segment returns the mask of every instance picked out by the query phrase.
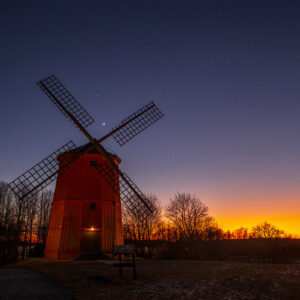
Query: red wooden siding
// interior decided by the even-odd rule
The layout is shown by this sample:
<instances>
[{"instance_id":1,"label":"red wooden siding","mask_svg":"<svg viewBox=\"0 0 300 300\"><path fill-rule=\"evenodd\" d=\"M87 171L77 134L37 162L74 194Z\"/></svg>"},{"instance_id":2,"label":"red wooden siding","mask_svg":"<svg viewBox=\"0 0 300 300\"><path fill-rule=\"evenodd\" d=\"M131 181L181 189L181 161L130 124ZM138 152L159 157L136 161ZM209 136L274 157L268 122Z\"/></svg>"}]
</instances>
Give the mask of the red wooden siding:
<instances>
[{"instance_id":1,"label":"red wooden siding","mask_svg":"<svg viewBox=\"0 0 300 300\"><path fill-rule=\"evenodd\" d=\"M92 228L100 232L100 237L99 252L110 252L114 244L123 244L120 198L108 185L93 166L89 165L91 160L103 161L105 159L99 154L88 153L83 155L66 170L59 175L57 180L51 215L49 228L45 252L45 257L50 258L73 258L79 255L80 251L83 230L88 230ZM65 153L58 158L61 166L66 157L75 154L69 153ZM90 203L95 203L96 206L94 210L90 209ZM113 202L116 202L115 210ZM118 164L117 158L113 157Z\"/></svg>"}]
</instances>

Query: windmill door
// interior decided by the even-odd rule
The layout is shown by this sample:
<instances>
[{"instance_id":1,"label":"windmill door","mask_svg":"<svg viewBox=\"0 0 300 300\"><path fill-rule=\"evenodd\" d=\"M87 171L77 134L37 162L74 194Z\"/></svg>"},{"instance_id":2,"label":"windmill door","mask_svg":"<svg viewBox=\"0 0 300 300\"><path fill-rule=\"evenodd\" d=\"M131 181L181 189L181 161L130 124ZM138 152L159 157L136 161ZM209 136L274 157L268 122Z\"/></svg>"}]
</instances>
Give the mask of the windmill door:
<instances>
[{"instance_id":1,"label":"windmill door","mask_svg":"<svg viewBox=\"0 0 300 300\"><path fill-rule=\"evenodd\" d=\"M82 232L82 237L80 251L83 252L99 252L100 250L100 231L89 231L85 230L83 231Z\"/></svg>"}]
</instances>

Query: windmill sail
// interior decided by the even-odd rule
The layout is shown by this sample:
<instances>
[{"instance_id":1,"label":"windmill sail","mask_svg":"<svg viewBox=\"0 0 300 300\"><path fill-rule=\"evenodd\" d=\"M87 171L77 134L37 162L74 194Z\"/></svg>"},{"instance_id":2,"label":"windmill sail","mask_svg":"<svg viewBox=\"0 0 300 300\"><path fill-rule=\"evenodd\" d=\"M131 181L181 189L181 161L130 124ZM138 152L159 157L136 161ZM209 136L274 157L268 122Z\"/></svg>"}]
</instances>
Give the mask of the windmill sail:
<instances>
[{"instance_id":1,"label":"windmill sail","mask_svg":"<svg viewBox=\"0 0 300 300\"><path fill-rule=\"evenodd\" d=\"M42 80L37 83L40 87L48 96L51 100L64 114L68 118L69 118L68 114L62 109L60 105L58 105L57 100L78 120L82 127L86 127L92 124L94 120L80 104L54 75L52 75Z\"/></svg>"},{"instance_id":2,"label":"windmill sail","mask_svg":"<svg viewBox=\"0 0 300 300\"><path fill-rule=\"evenodd\" d=\"M120 146L122 146L134 137L156 122L165 115L163 114L152 101L134 113L122 121L118 127L121 127L113 136L113 137L117 142ZM129 123L123 127L122 124Z\"/></svg>"},{"instance_id":3,"label":"windmill sail","mask_svg":"<svg viewBox=\"0 0 300 300\"><path fill-rule=\"evenodd\" d=\"M148 216L152 213L154 209L152 204L147 198L134 183L129 177L126 173L122 173L125 179L125 180L114 171L107 162L99 164L95 167L99 173L112 189L119 195L123 205L138 217L142 219Z\"/></svg>"},{"instance_id":4,"label":"windmill sail","mask_svg":"<svg viewBox=\"0 0 300 300\"><path fill-rule=\"evenodd\" d=\"M70 151L76 148L76 145L72 142L74 141L70 141L58 149L24 173L10 183L9 185L13 192L20 198L28 198L34 195L43 189L52 182L56 179L59 169L59 165L57 159L59 155L65 152ZM65 161L65 166L72 162Z\"/></svg>"}]
</instances>

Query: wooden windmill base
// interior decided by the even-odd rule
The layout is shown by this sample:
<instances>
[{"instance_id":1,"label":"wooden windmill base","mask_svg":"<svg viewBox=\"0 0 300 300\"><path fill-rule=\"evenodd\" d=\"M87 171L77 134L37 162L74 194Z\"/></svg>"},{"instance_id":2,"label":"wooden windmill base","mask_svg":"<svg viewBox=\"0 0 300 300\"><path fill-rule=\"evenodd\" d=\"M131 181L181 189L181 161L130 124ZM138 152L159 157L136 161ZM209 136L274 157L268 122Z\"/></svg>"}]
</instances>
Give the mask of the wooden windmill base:
<instances>
[{"instance_id":1,"label":"wooden windmill base","mask_svg":"<svg viewBox=\"0 0 300 300\"><path fill-rule=\"evenodd\" d=\"M77 257L98 256L104 257L104 253L112 252L114 245L123 245L120 198L117 195L104 180L93 166L93 164L103 161L103 157L98 153L85 153L64 172L58 176L52 209L45 251L45 257L55 259L73 259ZM58 156L59 162L63 162L67 157L76 153L76 150ZM115 158L116 162L120 161Z\"/></svg>"}]
</instances>

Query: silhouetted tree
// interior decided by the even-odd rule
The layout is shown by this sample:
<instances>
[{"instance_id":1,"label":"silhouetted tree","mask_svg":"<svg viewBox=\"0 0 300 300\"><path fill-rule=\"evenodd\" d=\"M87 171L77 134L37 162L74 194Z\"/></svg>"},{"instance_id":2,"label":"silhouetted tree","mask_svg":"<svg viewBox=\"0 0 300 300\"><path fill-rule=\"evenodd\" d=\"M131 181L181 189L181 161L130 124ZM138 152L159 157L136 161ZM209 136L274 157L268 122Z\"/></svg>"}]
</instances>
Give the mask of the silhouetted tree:
<instances>
[{"instance_id":1,"label":"silhouetted tree","mask_svg":"<svg viewBox=\"0 0 300 300\"><path fill-rule=\"evenodd\" d=\"M50 212L53 195L52 191L45 191L31 197L21 198L18 197L12 192L7 183L0 182L0 263L6 263L15 260L20 254L23 259L27 256L29 250L35 246L35 242L39 243L40 249L42 249L46 241L47 230L49 222ZM24 192L28 191L25 185L24 187ZM41 251L38 252L42 255ZM23 250L20 253L19 250Z\"/></svg>"},{"instance_id":2,"label":"silhouetted tree","mask_svg":"<svg viewBox=\"0 0 300 300\"><path fill-rule=\"evenodd\" d=\"M46 241L48 228L50 219L51 207L52 202L54 194L52 190L47 190L40 193L37 205L37 217L36 215L37 221L37 241L42 244L45 245Z\"/></svg>"},{"instance_id":3,"label":"silhouetted tree","mask_svg":"<svg viewBox=\"0 0 300 300\"><path fill-rule=\"evenodd\" d=\"M232 238L232 234L230 230L227 230L227 231L223 233L223 239L231 239Z\"/></svg>"},{"instance_id":4,"label":"silhouetted tree","mask_svg":"<svg viewBox=\"0 0 300 300\"><path fill-rule=\"evenodd\" d=\"M204 232L206 231L213 220L208 216L208 207L201 202L196 196L188 193L177 193L170 201L165 210L165 216L173 223L179 234L181 240L188 240L206 236L208 235Z\"/></svg>"},{"instance_id":5,"label":"silhouetted tree","mask_svg":"<svg viewBox=\"0 0 300 300\"><path fill-rule=\"evenodd\" d=\"M219 240L223 239L224 235L224 233L222 229L218 227L217 222L216 224L213 218L211 218L207 224L206 222L206 228L204 232L207 234L202 236L204 237L201 239L208 240Z\"/></svg>"},{"instance_id":6,"label":"silhouetted tree","mask_svg":"<svg viewBox=\"0 0 300 300\"><path fill-rule=\"evenodd\" d=\"M1 230L0 232L1 236L5 234L10 224L14 223L14 217L13 212L14 214L13 205L13 197L12 193L9 188L7 183L3 182L0 182L0 222Z\"/></svg>"},{"instance_id":7,"label":"silhouetted tree","mask_svg":"<svg viewBox=\"0 0 300 300\"><path fill-rule=\"evenodd\" d=\"M249 237L248 228L242 227L241 227L237 229L232 232L231 237L233 239L248 239Z\"/></svg>"},{"instance_id":8,"label":"silhouetted tree","mask_svg":"<svg viewBox=\"0 0 300 300\"><path fill-rule=\"evenodd\" d=\"M11 262L17 258L17 253L19 242L19 231L17 230L16 215L15 198L7 183L3 182L0 182L0 264Z\"/></svg>"},{"instance_id":9,"label":"silhouetted tree","mask_svg":"<svg viewBox=\"0 0 300 300\"><path fill-rule=\"evenodd\" d=\"M280 236L284 234L284 231L279 229L275 226L266 222L263 223L252 228L251 235L252 238L265 238L272 239L282 237Z\"/></svg>"},{"instance_id":10,"label":"silhouetted tree","mask_svg":"<svg viewBox=\"0 0 300 300\"><path fill-rule=\"evenodd\" d=\"M156 196L153 194L146 196L152 204L154 208L153 213L147 217L142 220L138 216L128 209L123 207L122 217L123 219L123 231L125 240L134 240L136 241L149 240L153 239L156 231L158 230L159 224L161 221L161 207Z\"/></svg>"}]
</instances>

